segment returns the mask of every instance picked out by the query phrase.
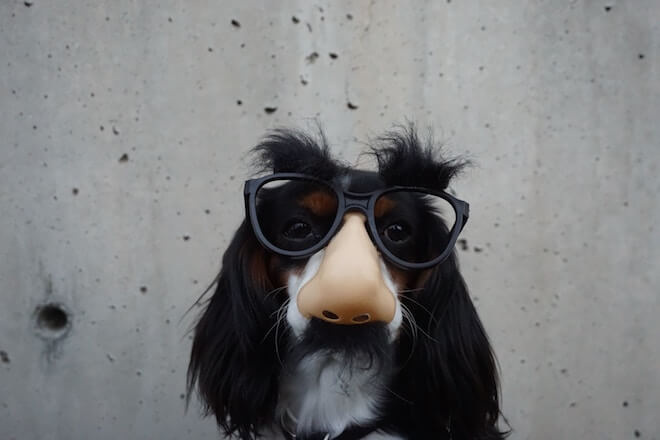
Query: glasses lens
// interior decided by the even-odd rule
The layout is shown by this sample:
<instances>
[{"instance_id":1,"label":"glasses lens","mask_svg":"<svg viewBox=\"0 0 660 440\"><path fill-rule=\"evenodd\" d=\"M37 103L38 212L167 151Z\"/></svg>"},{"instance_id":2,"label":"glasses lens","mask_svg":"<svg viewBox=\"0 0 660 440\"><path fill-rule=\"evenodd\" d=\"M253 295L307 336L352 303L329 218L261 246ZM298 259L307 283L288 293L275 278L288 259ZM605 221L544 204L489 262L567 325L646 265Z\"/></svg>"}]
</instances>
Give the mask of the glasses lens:
<instances>
[{"instance_id":1,"label":"glasses lens","mask_svg":"<svg viewBox=\"0 0 660 440\"><path fill-rule=\"evenodd\" d=\"M443 198L435 195L413 190L398 190L385 193L376 201L374 208L375 223L380 238L385 247L397 257L409 263L426 263L440 256L449 245L451 233L456 224L456 213L453 205Z\"/></svg>"},{"instance_id":2,"label":"glasses lens","mask_svg":"<svg viewBox=\"0 0 660 440\"><path fill-rule=\"evenodd\" d=\"M264 236L273 246L286 251L301 251L309 249L320 242L328 233L337 215L338 201L335 191L325 184L310 180L300 179L281 179L268 182L259 188L256 194L256 204L257 222Z\"/></svg>"}]
</instances>

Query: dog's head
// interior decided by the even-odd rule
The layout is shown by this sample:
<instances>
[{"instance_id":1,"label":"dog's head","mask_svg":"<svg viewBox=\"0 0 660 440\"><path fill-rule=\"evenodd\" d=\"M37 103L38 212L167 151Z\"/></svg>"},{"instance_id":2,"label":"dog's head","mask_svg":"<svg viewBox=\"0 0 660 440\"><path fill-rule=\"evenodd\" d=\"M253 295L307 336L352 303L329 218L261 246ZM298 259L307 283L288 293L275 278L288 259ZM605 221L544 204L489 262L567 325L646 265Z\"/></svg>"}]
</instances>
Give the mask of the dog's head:
<instances>
[{"instance_id":1,"label":"dog's head","mask_svg":"<svg viewBox=\"0 0 660 440\"><path fill-rule=\"evenodd\" d=\"M496 369L490 347L459 272L452 248L468 217L468 204L445 192L451 178L462 168L462 162L440 159L430 145L422 145L412 128L382 137L373 151L378 163L377 171L355 170L331 158L323 138L319 142L298 131L275 131L255 148L261 170L271 174L245 182L246 217L225 253L215 292L196 326L189 371L189 392L197 385L207 411L213 413L226 434L237 433L243 439L265 432L291 429L299 434L322 431L335 436L353 425L369 425L410 438L440 438L450 429L454 438L502 438L495 425L499 415ZM287 429L285 417L295 421L295 425Z\"/></svg>"}]
</instances>

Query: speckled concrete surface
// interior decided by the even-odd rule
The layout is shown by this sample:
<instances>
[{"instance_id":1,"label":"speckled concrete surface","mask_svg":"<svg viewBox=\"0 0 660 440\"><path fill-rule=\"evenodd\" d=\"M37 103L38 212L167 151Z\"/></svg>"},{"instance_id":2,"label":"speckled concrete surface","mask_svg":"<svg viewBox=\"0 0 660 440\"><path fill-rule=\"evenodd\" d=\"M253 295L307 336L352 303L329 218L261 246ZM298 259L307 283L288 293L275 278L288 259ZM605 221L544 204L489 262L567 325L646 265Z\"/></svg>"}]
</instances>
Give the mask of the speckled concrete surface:
<instances>
[{"instance_id":1,"label":"speckled concrete surface","mask_svg":"<svg viewBox=\"0 0 660 440\"><path fill-rule=\"evenodd\" d=\"M276 1L5 1L0 6L0 439L217 439L213 421L200 419L195 406L184 415L185 370L190 341L186 333L195 312L183 315L218 270L221 253L242 216L241 186L249 173L244 154L270 126L308 126L315 117L322 121L335 151L348 161L356 161L365 140L407 119L432 127L449 152L470 156L477 165L454 184L454 190L472 205L471 219L459 245L463 271L497 352L502 372L503 407L516 439L660 439L660 303L660 134L659 7L658 1L510 1L478 2L442 1Z\"/></svg>"}]
</instances>

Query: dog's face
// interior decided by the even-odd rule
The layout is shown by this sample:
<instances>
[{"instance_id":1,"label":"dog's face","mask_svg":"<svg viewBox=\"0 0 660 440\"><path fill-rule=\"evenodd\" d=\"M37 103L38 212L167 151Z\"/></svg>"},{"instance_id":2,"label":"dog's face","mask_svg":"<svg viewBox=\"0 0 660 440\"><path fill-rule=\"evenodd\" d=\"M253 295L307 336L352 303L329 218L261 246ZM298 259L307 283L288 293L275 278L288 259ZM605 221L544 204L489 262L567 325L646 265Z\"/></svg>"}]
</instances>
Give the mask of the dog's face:
<instances>
[{"instance_id":1,"label":"dog's face","mask_svg":"<svg viewBox=\"0 0 660 440\"><path fill-rule=\"evenodd\" d=\"M484 431L497 438L497 382L490 348L457 269L452 248L469 215L467 204L445 192L449 179L460 169L460 163L436 159L431 148L423 149L413 130L381 139L386 147L375 151L379 166L377 171L356 170L332 160L326 147L297 132L278 131L257 147L263 168L275 173L245 182L246 219L226 252L215 293L197 325L189 373L189 387L197 383L205 403L227 434L236 432L244 439L259 433L271 433L275 439L324 433L331 439L340 435L355 438L377 431L391 433L392 438L442 438L450 425L455 438Z\"/></svg>"},{"instance_id":2,"label":"dog's face","mask_svg":"<svg viewBox=\"0 0 660 440\"><path fill-rule=\"evenodd\" d=\"M418 274L395 266L378 249L371 237L377 233L383 246L388 246L402 256L428 254L422 243L428 242L428 236L447 235L444 228L432 230L433 225L420 222L428 213L429 206L421 202L422 193L414 200L416 193L386 192L381 196L372 197L374 193L383 192L388 188L377 173L347 170L329 182L319 182L303 177L298 179L282 178L265 185L268 189L256 189L253 227L263 232L259 236L276 250L270 258L276 261L270 275L286 288L288 299L286 306L286 320L297 338L303 337L313 318L331 324L328 329L338 326L356 326L370 324L382 327L389 341L395 340L402 321L402 308L398 298L399 292L412 286ZM278 249L300 252L310 248L309 257L294 259L278 253ZM340 197L344 194L351 194L356 201L351 210ZM371 216L376 227L370 228L367 216ZM352 328L340 330L349 332L361 330Z\"/></svg>"}]
</instances>

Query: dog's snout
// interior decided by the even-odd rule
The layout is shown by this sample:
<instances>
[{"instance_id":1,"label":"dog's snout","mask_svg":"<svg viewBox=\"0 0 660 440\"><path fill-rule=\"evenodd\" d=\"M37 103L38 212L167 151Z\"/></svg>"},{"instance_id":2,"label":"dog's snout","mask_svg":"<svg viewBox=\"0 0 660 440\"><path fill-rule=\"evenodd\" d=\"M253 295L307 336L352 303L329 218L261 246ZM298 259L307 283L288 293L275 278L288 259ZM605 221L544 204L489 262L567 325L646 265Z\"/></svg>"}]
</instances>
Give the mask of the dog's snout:
<instances>
[{"instance_id":1,"label":"dog's snout","mask_svg":"<svg viewBox=\"0 0 660 440\"><path fill-rule=\"evenodd\" d=\"M396 304L393 292L385 284L378 253L369 237L364 224L364 215L350 212L345 217L343 226L327 247L323 259L315 276L301 288L297 300L299 310L305 316L318 318L330 323L348 325L363 324L376 321L391 322L395 314Z\"/></svg>"}]
</instances>

